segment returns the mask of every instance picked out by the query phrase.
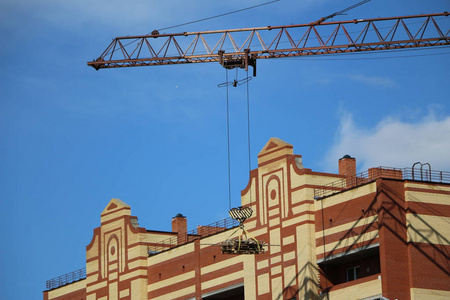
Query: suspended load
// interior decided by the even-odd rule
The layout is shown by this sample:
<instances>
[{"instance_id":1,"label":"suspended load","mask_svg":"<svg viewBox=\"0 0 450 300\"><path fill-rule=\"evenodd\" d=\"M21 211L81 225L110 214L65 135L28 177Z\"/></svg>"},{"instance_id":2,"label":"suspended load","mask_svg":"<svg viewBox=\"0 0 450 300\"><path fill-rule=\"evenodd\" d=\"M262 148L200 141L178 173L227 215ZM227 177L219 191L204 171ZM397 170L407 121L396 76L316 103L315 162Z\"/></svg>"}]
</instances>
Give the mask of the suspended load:
<instances>
[{"instance_id":1,"label":"suspended load","mask_svg":"<svg viewBox=\"0 0 450 300\"><path fill-rule=\"evenodd\" d=\"M265 252L264 247L265 243L256 239L249 234L245 229L243 223L251 216L253 212L250 207L237 207L239 208L234 208L229 211L230 217L238 221L239 225L236 231L233 232L230 236L234 235L238 231L240 231L238 238L228 239L221 244L221 248L222 254L260 254Z\"/></svg>"}]
</instances>

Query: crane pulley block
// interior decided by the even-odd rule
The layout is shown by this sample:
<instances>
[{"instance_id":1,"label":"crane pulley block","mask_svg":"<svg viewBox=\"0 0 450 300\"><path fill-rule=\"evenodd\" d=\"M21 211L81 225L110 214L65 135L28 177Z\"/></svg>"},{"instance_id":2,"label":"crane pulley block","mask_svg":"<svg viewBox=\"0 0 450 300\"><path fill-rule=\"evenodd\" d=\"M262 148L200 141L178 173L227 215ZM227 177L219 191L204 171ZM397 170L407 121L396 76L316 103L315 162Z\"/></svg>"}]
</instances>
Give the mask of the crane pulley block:
<instances>
[{"instance_id":1,"label":"crane pulley block","mask_svg":"<svg viewBox=\"0 0 450 300\"><path fill-rule=\"evenodd\" d=\"M248 72L248 67L251 66L253 67L253 77L256 77L256 59L255 57L250 55L250 49L244 49L244 54L243 56L229 55L225 55L225 51L223 50L219 50L218 53L219 58L219 62L224 68L229 69L239 68L244 69Z\"/></svg>"}]
</instances>

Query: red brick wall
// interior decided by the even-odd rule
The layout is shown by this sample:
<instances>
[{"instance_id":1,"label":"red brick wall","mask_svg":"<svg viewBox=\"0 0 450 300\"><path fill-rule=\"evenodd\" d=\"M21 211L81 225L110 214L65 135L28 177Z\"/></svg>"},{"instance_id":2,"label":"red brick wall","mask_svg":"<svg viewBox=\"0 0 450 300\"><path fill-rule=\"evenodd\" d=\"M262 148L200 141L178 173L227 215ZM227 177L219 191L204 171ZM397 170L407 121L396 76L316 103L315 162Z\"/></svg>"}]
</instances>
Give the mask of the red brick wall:
<instances>
[{"instance_id":1,"label":"red brick wall","mask_svg":"<svg viewBox=\"0 0 450 300\"><path fill-rule=\"evenodd\" d=\"M410 259L412 266L411 279L412 283L412 287L417 288L444 290L450 290L450 246L419 243L414 243L409 246Z\"/></svg>"},{"instance_id":2,"label":"red brick wall","mask_svg":"<svg viewBox=\"0 0 450 300\"><path fill-rule=\"evenodd\" d=\"M406 214L406 205L404 189L404 182L385 179L377 179L377 206L379 218L380 256L382 283L383 296L390 299L401 299L410 300L410 283L407 241Z\"/></svg>"},{"instance_id":3,"label":"red brick wall","mask_svg":"<svg viewBox=\"0 0 450 300\"><path fill-rule=\"evenodd\" d=\"M376 198L375 192L373 193L347 201L343 203L337 204L315 212L315 224L316 232L322 232L322 229L330 229L347 223L354 222L354 226L350 230L338 232L337 233L325 236L325 244L335 242L340 240L372 231L378 230L378 225L376 222L368 223L360 220L378 214L375 208ZM375 243L379 241L377 239L372 241L364 242L346 245L346 248L334 249L326 248L326 255L333 255L361 247L371 243ZM316 247L323 247L324 241L322 236L316 239ZM319 255L316 259L321 259L325 255Z\"/></svg>"}]
</instances>

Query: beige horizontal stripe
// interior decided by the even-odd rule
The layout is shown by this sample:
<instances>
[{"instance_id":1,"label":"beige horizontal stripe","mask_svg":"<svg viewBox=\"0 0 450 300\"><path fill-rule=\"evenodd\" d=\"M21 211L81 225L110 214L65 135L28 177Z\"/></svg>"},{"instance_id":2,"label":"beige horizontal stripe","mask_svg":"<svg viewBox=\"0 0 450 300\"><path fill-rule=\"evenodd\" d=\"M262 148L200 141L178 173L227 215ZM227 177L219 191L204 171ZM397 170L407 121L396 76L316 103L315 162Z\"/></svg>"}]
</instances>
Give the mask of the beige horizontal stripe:
<instances>
[{"instance_id":1,"label":"beige horizontal stripe","mask_svg":"<svg viewBox=\"0 0 450 300\"><path fill-rule=\"evenodd\" d=\"M202 282L201 286L202 290L204 290L229 282L234 281L243 277L244 272L242 270L237 272L236 272L223 276L213 279L208 281Z\"/></svg>"},{"instance_id":2,"label":"beige horizontal stripe","mask_svg":"<svg viewBox=\"0 0 450 300\"><path fill-rule=\"evenodd\" d=\"M192 255L194 251L194 243L190 243L185 245L181 246L175 248L153 256L150 256L147 261L147 265L150 266L161 263L163 263L169 260L172 260L177 257L188 254Z\"/></svg>"},{"instance_id":3,"label":"beige horizontal stripe","mask_svg":"<svg viewBox=\"0 0 450 300\"><path fill-rule=\"evenodd\" d=\"M280 224L280 218L273 218L275 219L270 219L269 222L269 227L272 227Z\"/></svg>"},{"instance_id":4,"label":"beige horizontal stripe","mask_svg":"<svg viewBox=\"0 0 450 300\"><path fill-rule=\"evenodd\" d=\"M262 228L258 230L253 230L250 232L250 236L255 237L255 238L262 235L266 234L268 232L268 228L266 227ZM248 228L246 227L245 227L246 229Z\"/></svg>"},{"instance_id":5,"label":"beige horizontal stripe","mask_svg":"<svg viewBox=\"0 0 450 300\"><path fill-rule=\"evenodd\" d=\"M274 215L279 215L280 213L280 209L278 208L273 209L269 210L269 217L276 216Z\"/></svg>"},{"instance_id":6,"label":"beige horizontal stripe","mask_svg":"<svg viewBox=\"0 0 450 300\"><path fill-rule=\"evenodd\" d=\"M374 230L361 235L350 237L346 239L340 240L336 242L326 244L325 247L326 252L339 249L350 246L350 245L367 241L377 238L379 233L378 230ZM319 246L321 247L316 247L316 252L318 255L324 253L323 248L323 246Z\"/></svg>"},{"instance_id":7,"label":"beige horizontal stripe","mask_svg":"<svg viewBox=\"0 0 450 300\"><path fill-rule=\"evenodd\" d=\"M348 300L350 295L357 295L359 299L367 298L372 296L381 295L382 291L381 279L375 279L370 281L359 283L345 288L339 289L333 291L333 290L329 293L330 299L337 300ZM368 298L371 299L373 298Z\"/></svg>"},{"instance_id":8,"label":"beige horizontal stripe","mask_svg":"<svg viewBox=\"0 0 450 300\"><path fill-rule=\"evenodd\" d=\"M130 295L130 290L128 287L127 289L121 290L119 294L120 299L121 298L126 297Z\"/></svg>"},{"instance_id":9,"label":"beige horizontal stripe","mask_svg":"<svg viewBox=\"0 0 450 300\"><path fill-rule=\"evenodd\" d=\"M450 299L450 291L426 289L413 288L412 287L411 292L412 299L423 299L442 300L446 300Z\"/></svg>"},{"instance_id":10,"label":"beige horizontal stripe","mask_svg":"<svg viewBox=\"0 0 450 300\"><path fill-rule=\"evenodd\" d=\"M124 274L125 275L120 275L120 281L123 281L134 278L135 277L142 276L146 276L148 275L148 271L145 269L139 269L141 270L137 270Z\"/></svg>"},{"instance_id":11,"label":"beige horizontal stripe","mask_svg":"<svg viewBox=\"0 0 450 300\"><path fill-rule=\"evenodd\" d=\"M153 283L148 285L147 290L148 292L162 288L179 283L185 281L189 279L195 278L195 271L190 271L177 276L174 276L167 279L158 281L159 282Z\"/></svg>"},{"instance_id":12,"label":"beige horizontal stripe","mask_svg":"<svg viewBox=\"0 0 450 300\"><path fill-rule=\"evenodd\" d=\"M301 215L301 216L286 220L282 222L282 227L287 227L293 225L298 224L302 222L314 219L314 215L310 214L303 214L305 215Z\"/></svg>"},{"instance_id":13,"label":"beige horizontal stripe","mask_svg":"<svg viewBox=\"0 0 450 300\"><path fill-rule=\"evenodd\" d=\"M128 215L130 215L130 210L128 209L124 210L119 210L111 213L107 215L102 215L101 218L101 223L103 223L113 221L113 222L122 221L123 216ZM121 227L120 225L119 227Z\"/></svg>"},{"instance_id":14,"label":"beige horizontal stripe","mask_svg":"<svg viewBox=\"0 0 450 300\"><path fill-rule=\"evenodd\" d=\"M281 262L282 258L280 253L279 255L274 255L271 259L270 257L270 261L271 265Z\"/></svg>"},{"instance_id":15,"label":"beige horizontal stripe","mask_svg":"<svg viewBox=\"0 0 450 300\"><path fill-rule=\"evenodd\" d=\"M251 221L247 221L245 222L245 226L246 230L248 230L256 227L256 225L257 221L255 220ZM257 209L253 209L254 213L256 210Z\"/></svg>"},{"instance_id":16,"label":"beige horizontal stripe","mask_svg":"<svg viewBox=\"0 0 450 300\"><path fill-rule=\"evenodd\" d=\"M175 234L165 233L167 234L162 233L150 232L146 234L141 234L140 237L143 240L140 240L140 242L147 243L156 243L167 240L171 238L176 238L177 235Z\"/></svg>"},{"instance_id":17,"label":"beige horizontal stripe","mask_svg":"<svg viewBox=\"0 0 450 300\"><path fill-rule=\"evenodd\" d=\"M268 259L261 261L257 262L257 268L258 270L264 268L268 267L269 265L269 260Z\"/></svg>"},{"instance_id":18,"label":"beige horizontal stripe","mask_svg":"<svg viewBox=\"0 0 450 300\"><path fill-rule=\"evenodd\" d=\"M154 300L163 300L179 298L189 294L195 293L195 285L194 285L166 294L165 295L153 298L150 299Z\"/></svg>"},{"instance_id":19,"label":"beige horizontal stripe","mask_svg":"<svg viewBox=\"0 0 450 300\"><path fill-rule=\"evenodd\" d=\"M129 262L128 265L129 270L132 270L136 268L143 267L147 267L146 260L134 260L136 261Z\"/></svg>"},{"instance_id":20,"label":"beige horizontal stripe","mask_svg":"<svg viewBox=\"0 0 450 300\"><path fill-rule=\"evenodd\" d=\"M408 224L407 228L408 238L408 242L424 243L444 245L450 245L450 218L448 217L435 216L425 215L407 214L407 218Z\"/></svg>"},{"instance_id":21,"label":"beige horizontal stripe","mask_svg":"<svg viewBox=\"0 0 450 300\"><path fill-rule=\"evenodd\" d=\"M306 204L299 205L292 208L292 212L294 215L299 214L303 212L307 211L314 208L311 203L304 203Z\"/></svg>"},{"instance_id":22,"label":"beige horizontal stripe","mask_svg":"<svg viewBox=\"0 0 450 300\"><path fill-rule=\"evenodd\" d=\"M273 276L281 273L282 271L282 270L281 266L278 266L271 268L271 275Z\"/></svg>"},{"instance_id":23,"label":"beige horizontal stripe","mask_svg":"<svg viewBox=\"0 0 450 300\"><path fill-rule=\"evenodd\" d=\"M360 221L354 221L350 222L340 225L324 230L324 232L320 231L315 232L315 239L322 238L324 234L326 236L340 232L347 231L353 227L357 227L369 224L378 220L378 215L373 215L375 216L371 216L358 220Z\"/></svg>"},{"instance_id":24,"label":"beige horizontal stripe","mask_svg":"<svg viewBox=\"0 0 450 300\"><path fill-rule=\"evenodd\" d=\"M95 261L86 262L86 267L87 273L91 273L95 272L99 270L99 264L97 260L93 260Z\"/></svg>"},{"instance_id":25,"label":"beige horizontal stripe","mask_svg":"<svg viewBox=\"0 0 450 300\"><path fill-rule=\"evenodd\" d=\"M435 204L446 205L450 205L450 195L446 194L430 193L426 192L410 191L406 191L405 193L405 197L407 201L414 202L422 203Z\"/></svg>"},{"instance_id":26,"label":"beige horizontal stripe","mask_svg":"<svg viewBox=\"0 0 450 300\"><path fill-rule=\"evenodd\" d=\"M376 192L376 182L372 182L372 183L353 189L348 190L335 195L330 196L321 200L315 201L315 206L316 210L322 210L322 203L324 208L330 207L332 206L343 203L368 194Z\"/></svg>"},{"instance_id":27,"label":"beige horizontal stripe","mask_svg":"<svg viewBox=\"0 0 450 300\"><path fill-rule=\"evenodd\" d=\"M405 184L405 188L413 188L426 189L438 191L450 191L450 187L445 186L441 185L432 184L422 183L415 183L409 182Z\"/></svg>"},{"instance_id":28,"label":"beige horizontal stripe","mask_svg":"<svg viewBox=\"0 0 450 300\"><path fill-rule=\"evenodd\" d=\"M243 262L243 257L245 257L241 255L239 256L233 256L230 258L220 262L201 268L201 273L202 275L219 270L224 268L227 267L238 264Z\"/></svg>"},{"instance_id":29,"label":"beige horizontal stripe","mask_svg":"<svg viewBox=\"0 0 450 300\"><path fill-rule=\"evenodd\" d=\"M308 178L304 181L306 182L310 185L323 185L335 182L341 179L337 176L327 176L327 174L325 173L321 173L317 174L307 174L304 176Z\"/></svg>"},{"instance_id":30,"label":"beige horizontal stripe","mask_svg":"<svg viewBox=\"0 0 450 300\"><path fill-rule=\"evenodd\" d=\"M283 245L287 245L295 242L295 237L296 236L293 235L283 238Z\"/></svg>"},{"instance_id":31,"label":"beige horizontal stripe","mask_svg":"<svg viewBox=\"0 0 450 300\"><path fill-rule=\"evenodd\" d=\"M97 282L98 280L99 275L97 274L93 275L88 275L85 280L86 280L86 286L91 284L92 283Z\"/></svg>"},{"instance_id":32,"label":"beige horizontal stripe","mask_svg":"<svg viewBox=\"0 0 450 300\"><path fill-rule=\"evenodd\" d=\"M96 284L92 285L86 287L86 292L88 293L92 291L94 291L107 286L108 283L107 280L105 280L101 282Z\"/></svg>"}]
</instances>

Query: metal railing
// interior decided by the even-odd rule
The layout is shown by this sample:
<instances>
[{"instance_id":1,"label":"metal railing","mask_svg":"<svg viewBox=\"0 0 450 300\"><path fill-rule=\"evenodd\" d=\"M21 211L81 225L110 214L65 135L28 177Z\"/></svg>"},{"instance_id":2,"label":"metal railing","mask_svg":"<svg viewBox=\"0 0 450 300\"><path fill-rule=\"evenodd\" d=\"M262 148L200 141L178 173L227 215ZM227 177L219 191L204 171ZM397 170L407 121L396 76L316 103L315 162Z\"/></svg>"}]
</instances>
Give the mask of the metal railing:
<instances>
[{"instance_id":1,"label":"metal railing","mask_svg":"<svg viewBox=\"0 0 450 300\"><path fill-rule=\"evenodd\" d=\"M410 180L425 181L439 183L450 183L450 172L443 171L429 170L424 170L420 172L416 169L411 168L407 168L403 170L404 178L405 179Z\"/></svg>"},{"instance_id":2,"label":"metal railing","mask_svg":"<svg viewBox=\"0 0 450 300\"><path fill-rule=\"evenodd\" d=\"M57 277L46 281L46 286L47 290L55 289L59 287L67 285L72 283L86 278L86 268L82 268L82 269L77 270Z\"/></svg>"},{"instance_id":3,"label":"metal railing","mask_svg":"<svg viewBox=\"0 0 450 300\"><path fill-rule=\"evenodd\" d=\"M181 245L191 242L195 240L215 234L238 226L239 222L231 218L227 218L205 226L198 226L197 229L188 232L184 234L178 234L170 238L154 243L148 247L148 252L149 256L154 255Z\"/></svg>"},{"instance_id":4,"label":"metal railing","mask_svg":"<svg viewBox=\"0 0 450 300\"><path fill-rule=\"evenodd\" d=\"M339 179L314 190L314 199L320 199L334 194L375 180L378 178L389 178L405 180L411 180L428 182L439 183L450 183L450 172L425 169L418 171L418 169L410 168L403 168L403 169L388 167L379 167L375 168L372 168L366 171L353 176Z\"/></svg>"}]
</instances>

